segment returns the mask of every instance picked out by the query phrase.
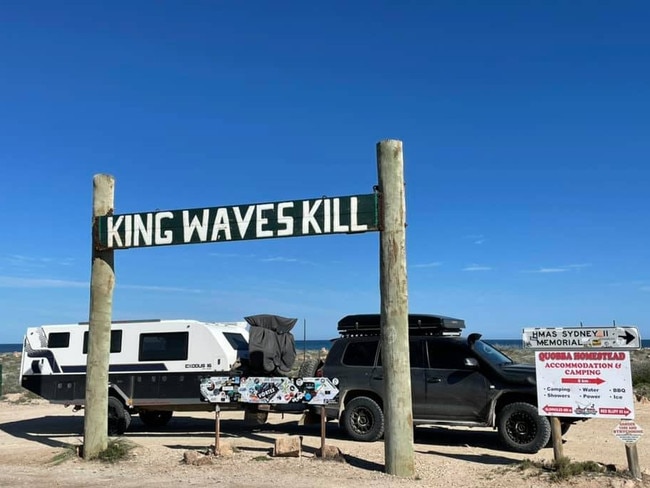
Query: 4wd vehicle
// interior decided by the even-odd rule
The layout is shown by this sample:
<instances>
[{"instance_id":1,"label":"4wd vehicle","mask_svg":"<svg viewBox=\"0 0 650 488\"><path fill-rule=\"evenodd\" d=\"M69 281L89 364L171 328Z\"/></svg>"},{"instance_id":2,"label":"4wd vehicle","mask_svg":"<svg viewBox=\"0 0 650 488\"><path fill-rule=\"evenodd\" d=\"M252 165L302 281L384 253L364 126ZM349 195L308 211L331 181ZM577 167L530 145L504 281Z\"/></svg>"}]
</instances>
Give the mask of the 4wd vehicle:
<instances>
[{"instance_id":1,"label":"4wd vehicle","mask_svg":"<svg viewBox=\"0 0 650 488\"><path fill-rule=\"evenodd\" d=\"M409 342L413 419L414 424L438 424L464 426L487 426L496 428L500 438L507 448L521 453L534 453L549 444L551 429L548 418L538 415L535 370L534 364L517 364L497 349L480 339L481 335L476 333L461 337L464 321L444 316L411 314L409 318ZM346 316L338 322L339 338L335 340L318 374L339 380L339 403L328 405L325 410L328 418L338 419L341 426L351 438L360 441L374 441L380 439L384 432L383 399L385 395L380 340L380 316L376 314ZM562 432L565 433L571 423L581 419L561 418Z\"/></svg>"}]
</instances>

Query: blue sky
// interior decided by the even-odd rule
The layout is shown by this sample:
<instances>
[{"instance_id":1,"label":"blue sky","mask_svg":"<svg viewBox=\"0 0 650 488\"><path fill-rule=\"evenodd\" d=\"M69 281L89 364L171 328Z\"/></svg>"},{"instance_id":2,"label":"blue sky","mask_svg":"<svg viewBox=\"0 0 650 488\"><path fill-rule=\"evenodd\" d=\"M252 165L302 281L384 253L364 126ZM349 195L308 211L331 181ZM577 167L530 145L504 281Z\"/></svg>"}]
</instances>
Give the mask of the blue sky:
<instances>
[{"instance_id":1,"label":"blue sky","mask_svg":"<svg viewBox=\"0 0 650 488\"><path fill-rule=\"evenodd\" d=\"M643 338L650 338L649 156L650 152L650 6L645 2L484 2L478 1L226 2L214 1L61 2L3 1L0 5L0 217L3 225L0 243L0 343L20 341L27 326L88 320L93 174L114 175L116 213L217 206L370 193L377 182L375 144L386 137L404 140L407 211L407 256L410 311L458 316L487 338L521 338L522 328L534 326L637 325ZM337 319L346 314L379 311L379 233L307 237L120 250L115 253L116 285L112 315L115 319L168 318L236 321L249 314L274 313L306 320L308 340L335 337Z\"/></svg>"}]
</instances>

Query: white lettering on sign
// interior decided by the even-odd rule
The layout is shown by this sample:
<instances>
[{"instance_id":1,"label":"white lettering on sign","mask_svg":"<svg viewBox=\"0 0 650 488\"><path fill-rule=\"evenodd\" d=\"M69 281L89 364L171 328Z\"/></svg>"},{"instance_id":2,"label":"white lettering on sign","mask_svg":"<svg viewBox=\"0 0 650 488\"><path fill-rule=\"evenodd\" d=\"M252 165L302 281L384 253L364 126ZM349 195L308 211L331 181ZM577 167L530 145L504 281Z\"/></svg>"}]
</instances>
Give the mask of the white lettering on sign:
<instances>
[{"instance_id":1,"label":"white lettering on sign","mask_svg":"<svg viewBox=\"0 0 650 488\"><path fill-rule=\"evenodd\" d=\"M163 227L163 219L173 219L173 213L169 211L164 212L159 212L155 214L155 228L158 230L155 234L155 244L159 245L170 244L173 242L173 232L169 230L162 231Z\"/></svg>"},{"instance_id":2,"label":"white lettering on sign","mask_svg":"<svg viewBox=\"0 0 650 488\"><path fill-rule=\"evenodd\" d=\"M209 215L209 209L204 209L200 220L197 215L192 217L191 222L189 219L189 211L183 211L183 218L184 240L185 243L189 243L195 231L203 243L207 238L208 225Z\"/></svg>"},{"instance_id":3,"label":"white lettering on sign","mask_svg":"<svg viewBox=\"0 0 650 488\"><path fill-rule=\"evenodd\" d=\"M226 240L231 240L232 238L227 210L226 208L219 208L216 213L213 225L213 230L211 238L212 242L219 240L221 232L224 235Z\"/></svg>"},{"instance_id":4,"label":"white lettering on sign","mask_svg":"<svg viewBox=\"0 0 650 488\"><path fill-rule=\"evenodd\" d=\"M267 230L264 228L268 223L269 221L267 217L265 217L265 211L268 215L268 211L272 210L275 206L271 203L266 204L256 205L256 236L261 238L266 237L273 237L273 230Z\"/></svg>"},{"instance_id":5,"label":"white lettering on sign","mask_svg":"<svg viewBox=\"0 0 650 488\"><path fill-rule=\"evenodd\" d=\"M352 197L350 202L351 206L351 220L350 231L355 232L360 232L369 230L366 224L359 225L357 220L358 212L358 202L356 197Z\"/></svg>"},{"instance_id":6,"label":"white lettering on sign","mask_svg":"<svg viewBox=\"0 0 650 488\"><path fill-rule=\"evenodd\" d=\"M234 207L234 211L235 217L240 235L243 236L246 234L249 225L252 219L252 217L255 211L255 206L249 206L246 210L245 214L242 216L241 212L240 207Z\"/></svg>"},{"instance_id":7,"label":"white lettering on sign","mask_svg":"<svg viewBox=\"0 0 650 488\"><path fill-rule=\"evenodd\" d=\"M303 211L302 234L310 234L309 230L310 226L314 229L314 232L320 234L321 230L317 220L315 216L316 212L320 206L322 200L316 200L311 208L308 201L303 201Z\"/></svg>"},{"instance_id":8,"label":"white lettering on sign","mask_svg":"<svg viewBox=\"0 0 650 488\"><path fill-rule=\"evenodd\" d=\"M112 216L107 217L107 245L110 249L110 247L124 247L124 246L119 234L119 229L123 222L125 216L120 216L116 219Z\"/></svg>"},{"instance_id":9,"label":"white lettering on sign","mask_svg":"<svg viewBox=\"0 0 650 488\"><path fill-rule=\"evenodd\" d=\"M293 208L293 202L285 202L278 205L278 217L277 219L279 224L285 227L282 229L278 229L277 234L279 236L289 236L293 235L294 226L293 225L293 218L284 214L285 210L288 209Z\"/></svg>"},{"instance_id":10,"label":"white lettering on sign","mask_svg":"<svg viewBox=\"0 0 650 488\"><path fill-rule=\"evenodd\" d=\"M353 197L339 197L308 200L265 203L226 207L218 207L107 216L100 221L100 242L107 248L122 248L157 245L197 243L249 239L339 233L366 232L370 229L376 230L376 210L369 199L372 195ZM359 206L363 205L363 211L359 215ZM371 224L369 217L374 219Z\"/></svg>"},{"instance_id":11,"label":"white lettering on sign","mask_svg":"<svg viewBox=\"0 0 650 488\"><path fill-rule=\"evenodd\" d=\"M153 232L152 225L153 215L150 213L146 213L146 222L142 220L142 215L135 215L133 229L133 245L136 246L142 245L140 243L140 238L142 238L143 245L151 245L153 240Z\"/></svg>"}]
</instances>

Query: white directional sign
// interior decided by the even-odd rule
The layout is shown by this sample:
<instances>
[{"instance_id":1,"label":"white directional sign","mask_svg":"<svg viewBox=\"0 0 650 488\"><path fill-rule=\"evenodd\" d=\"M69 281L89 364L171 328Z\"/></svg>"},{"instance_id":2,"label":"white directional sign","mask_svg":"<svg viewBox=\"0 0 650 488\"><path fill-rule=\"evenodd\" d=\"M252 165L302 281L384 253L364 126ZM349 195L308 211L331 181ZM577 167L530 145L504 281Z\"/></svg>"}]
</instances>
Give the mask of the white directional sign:
<instances>
[{"instance_id":1,"label":"white directional sign","mask_svg":"<svg viewBox=\"0 0 650 488\"><path fill-rule=\"evenodd\" d=\"M641 340L637 327L616 326L614 327L585 327L563 328L527 328L523 330L523 347L538 350L578 350L589 349L628 350L641 349Z\"/></svg>"},{"instance_id":2,"label":"white directional sign","mask_svg":"<svg viewBox=\"0 0 650 488\"><path fill-rule=\"evenodd\" d=\"M599 351L535 351L538 407L540 415L552 416L617 418L634 419L634 404L629 351Z\"/></svg>"}]
</instances>

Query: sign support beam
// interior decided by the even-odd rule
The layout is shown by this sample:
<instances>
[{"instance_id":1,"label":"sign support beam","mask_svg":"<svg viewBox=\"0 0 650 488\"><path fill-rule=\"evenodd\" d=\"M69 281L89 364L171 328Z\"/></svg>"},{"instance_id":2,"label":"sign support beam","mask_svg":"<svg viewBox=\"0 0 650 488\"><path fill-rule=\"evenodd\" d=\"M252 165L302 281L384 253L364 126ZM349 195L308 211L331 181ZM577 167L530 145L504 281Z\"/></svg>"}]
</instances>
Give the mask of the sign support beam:
<instances>
[{"instance_id":1,"label":"sign support beam","mask_svg":"<svg viewBox=\"0 0 650 488\"><path fill-rule=\"evenodd\" d=\"M111 175L100 174L93 177L93 223L92 262L90 292L89 330L84 420L84 437L83 456L86 460L96 458L108 446L108 376L110 352L110 340L112 313L113 290L115 282L114 265L114 253L113 249L101 250L96 247L97 218L113 213L114 203L114 179Z\"/></svg>"},{"instance_id":2,"label":"sign support beam","mask_svg":"<svg viewBox=\"0 0 650 488\"><path fill-rule=\"evenodd\" d=\"M409 357L408 316L408 299L406 269L405 230L406 224L402 142L397 140L387 140L377 143L377 151L380 203L380 279L381 305L381 346L385 385L384 408L386 417L385 438L385 468L387 473L402 477L413 477L414 471L413 424Z\"/></svg>"}]
</instances>

